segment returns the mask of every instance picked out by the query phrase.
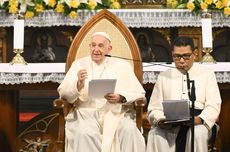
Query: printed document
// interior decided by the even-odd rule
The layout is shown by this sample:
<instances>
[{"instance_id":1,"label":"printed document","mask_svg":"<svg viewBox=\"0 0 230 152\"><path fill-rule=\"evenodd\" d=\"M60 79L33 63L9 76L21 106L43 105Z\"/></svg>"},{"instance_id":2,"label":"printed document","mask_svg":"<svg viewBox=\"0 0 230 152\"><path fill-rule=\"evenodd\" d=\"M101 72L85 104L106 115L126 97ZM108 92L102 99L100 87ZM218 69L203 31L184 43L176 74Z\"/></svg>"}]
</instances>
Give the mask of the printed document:
<instances>
[{"instance_id":1,"label":"printed document","mask_svg":"<svg viewBox=\"0 0 230 152\"><path fill-rule=\"evenodd\" d=\"M89 98L93 99L98 98L104 98L104 96L108 93L114 93L116 84L116 79L94 79L89 82Z\"/></svg>"}]
</instances>

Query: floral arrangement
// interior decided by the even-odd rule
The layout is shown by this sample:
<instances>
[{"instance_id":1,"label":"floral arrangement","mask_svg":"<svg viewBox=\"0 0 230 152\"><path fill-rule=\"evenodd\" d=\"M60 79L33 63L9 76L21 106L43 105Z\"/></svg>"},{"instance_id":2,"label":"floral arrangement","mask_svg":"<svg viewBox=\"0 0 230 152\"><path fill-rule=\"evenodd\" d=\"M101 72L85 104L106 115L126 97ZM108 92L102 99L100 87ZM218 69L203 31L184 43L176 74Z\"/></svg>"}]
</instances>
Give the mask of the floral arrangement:
<instances>
[{"instance_id":1,"label":"floral arrangement","mask_svg":"<svg viewBox=\"0 0 230 152\"><path fill-rule=\"evenodd\" d=\"M70 17L71 18L77 18L77 11L80 9L86 9L91 10L102 9L107 8L116 9L120 8L120 5L118 1L114 0L0 0L0 11L1 9L11 14L19 14L17 13L23 14L25 18L31 18L36 15L46 10L52 10L59 13L63 13L65 15Z\"/></svg>"},{"instance_id":2,"label":"floral arrangement","mask_svg":"<svg viewBox=\"0 0 230 152\"><path fill-rule=\"evenodd\" d=\"M230 14L230 0L167 0L167 2L166 7L169 8L187 9L191 10L193 12L201 10L217 10L221 11L227 16L229 16Z\"/></svg>"},{"instance_id":3,"label":"floral arrangement","mask_svg":"<svg viewBox=\"0 0 230 152\"><path fill-rule=\"evenodd\" d=\"M40 13L47 10L52 10L58 13L61 13L72 18L77 18L77 11L81 9L95 10L98 9L117 9L121 8L119 1L120 0L0 0L0 10L3 10L11 14L19 14L17 13L23 14L25 18L31 18ZM226 16L230 16L230 0L167 0L166 7L166 8L177 9L188 9L194 12L202 10L218 10L223 12Z\"/></svg>"}]
</instances>

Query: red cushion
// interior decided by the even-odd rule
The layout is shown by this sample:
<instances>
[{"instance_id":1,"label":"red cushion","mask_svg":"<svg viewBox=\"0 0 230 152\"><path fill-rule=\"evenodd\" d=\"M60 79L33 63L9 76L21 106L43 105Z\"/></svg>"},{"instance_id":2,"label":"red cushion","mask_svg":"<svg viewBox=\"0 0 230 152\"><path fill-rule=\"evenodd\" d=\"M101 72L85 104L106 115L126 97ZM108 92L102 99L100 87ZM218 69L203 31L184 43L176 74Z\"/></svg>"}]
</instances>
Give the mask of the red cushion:
<instances>
[{"instance_id":1,"label":"red cushion","mask_svg":"<svg viewBox=\"0 0 230 152\"><path fill-rule=\"evenodd\" d=\"M39 114L41 113L31 112L29 113L19 113L19 121L22 122L27 122L28 121Z\"/></svg>"}]
</instances>

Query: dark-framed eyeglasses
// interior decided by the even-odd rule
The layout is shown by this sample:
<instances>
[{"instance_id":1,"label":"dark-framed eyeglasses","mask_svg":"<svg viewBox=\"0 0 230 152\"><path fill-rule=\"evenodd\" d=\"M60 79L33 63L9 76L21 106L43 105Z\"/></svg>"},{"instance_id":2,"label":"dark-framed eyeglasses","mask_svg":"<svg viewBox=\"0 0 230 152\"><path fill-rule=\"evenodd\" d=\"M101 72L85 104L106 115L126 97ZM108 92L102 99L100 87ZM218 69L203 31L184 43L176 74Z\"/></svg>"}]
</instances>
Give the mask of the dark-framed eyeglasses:
<instances>
[{"instance_id":1,"label":"dark-framed eyeglasses","mask_svg":"<svg viewBox=\"0 0 230 152\"><path fill-rule=\"evenodd\" d=\"M192 53L188 53L186 54L173 54L173 56L174 60L179 61L181 60L182 57L184 60L190 60L190 59L192 55Z\"/></svg>"}]
</instances>

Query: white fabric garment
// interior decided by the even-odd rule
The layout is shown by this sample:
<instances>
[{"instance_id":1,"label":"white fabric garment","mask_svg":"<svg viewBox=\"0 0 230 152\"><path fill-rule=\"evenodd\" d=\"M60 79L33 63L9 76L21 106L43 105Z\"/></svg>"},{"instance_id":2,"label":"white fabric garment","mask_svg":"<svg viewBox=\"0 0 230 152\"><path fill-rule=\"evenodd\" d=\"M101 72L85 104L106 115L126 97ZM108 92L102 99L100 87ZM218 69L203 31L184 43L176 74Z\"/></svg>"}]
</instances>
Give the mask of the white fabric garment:
<instances>
[{"instance_id":1,"label":"white fabric garment","mask_svg":"<svg viewBox=\"0 0 230 152\"><path fill-rule=\"evenodd\" d=\"M148 107L148 119L153 127L149 133L148 145L147 152L175 151L175 141L178 130L178 128L170 130L163 130L156 127L154 125L157 121L165 117L163 112L162 101L165 100L175 100L188 99L188 93L187 86L186 75L182 73L177 69L169 69L159 75L156 83L153 90ZM189 74L190 80L194 80L195 84L195 92L196 96L195 107L197 109L203 109L199 116L204 120L206 125L199 125L195 126L195 151L200 152L206 152L207 148L208 130L213 126L219 115L221 106L221 100L219 90L215 76L214 72L201 66L198 64L194 64L188 72ZM187 138L186 148L189 149L188 146L190 147L190 138ZM197 137L200 137L199 141Z\"/></svg>"},{"instance_id":2,"label":"white fabric garment","mask_svg":"<svg viewBox=\"0 0 230 152\"><path fill-rule=\"evenodd\" d=\"M133 104L131 103L136 99L145 96L145 92L135 75L133 70L129 63L120 59L108 58L100 65L94 64L89 56L75 61L72 65L58 89L60 97L65 99L70 103L75 103L76 107L67 115L66 122L66 129L65 127L66 135L65 148L66 152L138 152L145 152L145 143L142 135L136 126L135 120L133 118L133 111L127 111L126 105L118 103L116 104L109 104L104 98L98 99L88 99L88 82L93 79L117 79L115 90L115 92L125 97L129 106ZM83 68L87 69L88 77L85 82L85 86L79 93L77 89L77 72Z\"/></svg>"},{"instance_id":3,"label":"white fabric garment","mask_svg":"<svg viewBox=\"0 0 230 152\"><path fill-rule=\"evenodd\" d=\"M178 130L179 132L179 127L174 128L170 130L164 130L157 127L154 127L149 131L147 145L147 152L175 152L175 141L177 136ZM194 129L195 130L194 139L195 139L194 146L194 151L197 152L208 152L207 142L208 140L208 129L203 125L196 125ZM186 143L186 147L185 152L190 152L191 150L191 139L190 141L191 135L191 130L188 130Z\"/></svg>"}]
</instances>

